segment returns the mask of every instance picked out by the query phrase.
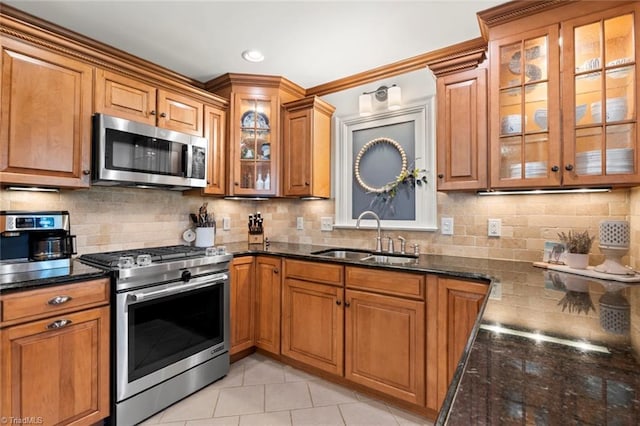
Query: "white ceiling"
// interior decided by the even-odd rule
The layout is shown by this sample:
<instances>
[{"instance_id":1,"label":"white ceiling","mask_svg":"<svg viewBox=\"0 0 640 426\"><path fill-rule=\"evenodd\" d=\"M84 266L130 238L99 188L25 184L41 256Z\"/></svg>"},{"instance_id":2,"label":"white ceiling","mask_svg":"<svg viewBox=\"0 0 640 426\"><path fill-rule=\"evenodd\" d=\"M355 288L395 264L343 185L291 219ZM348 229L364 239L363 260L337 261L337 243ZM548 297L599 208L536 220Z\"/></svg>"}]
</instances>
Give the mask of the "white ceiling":
<instances>
[{"instance_id":1,"label":"white ceiling","mask_svg":"<svg viewBox=\"0 0 640 426\"><path fill-rule=\"evenodd\" d=\"M55 1L6 0L4 3L202 82L209 80L227 72L281 75L306 88L311 87L480 36L476 12L503 2L479 0L459 1L355 1L213 1ZM267 58L258 64L248 63L241 58L240 53L247 48L261 49Z\"/></svg>"}]
</instances>

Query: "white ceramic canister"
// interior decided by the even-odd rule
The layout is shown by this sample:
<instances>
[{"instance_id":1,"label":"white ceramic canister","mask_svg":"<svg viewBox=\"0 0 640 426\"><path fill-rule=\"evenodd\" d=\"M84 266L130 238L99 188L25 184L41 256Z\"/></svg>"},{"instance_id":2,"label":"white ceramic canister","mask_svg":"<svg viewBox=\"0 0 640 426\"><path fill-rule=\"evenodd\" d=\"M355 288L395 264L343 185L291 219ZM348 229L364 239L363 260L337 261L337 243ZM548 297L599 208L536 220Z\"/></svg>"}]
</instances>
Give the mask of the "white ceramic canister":
<instances>
[{"instance_id":1,"label":"white ceramic canister","mask_svg":"<svg viewBox=\"0 0 640 426\"><path fill-rule=\"evenodd\" d=\"M215 227L196 227L196 232L195 247L209 247L215 245Z\"/></svg>"}]
</instances>

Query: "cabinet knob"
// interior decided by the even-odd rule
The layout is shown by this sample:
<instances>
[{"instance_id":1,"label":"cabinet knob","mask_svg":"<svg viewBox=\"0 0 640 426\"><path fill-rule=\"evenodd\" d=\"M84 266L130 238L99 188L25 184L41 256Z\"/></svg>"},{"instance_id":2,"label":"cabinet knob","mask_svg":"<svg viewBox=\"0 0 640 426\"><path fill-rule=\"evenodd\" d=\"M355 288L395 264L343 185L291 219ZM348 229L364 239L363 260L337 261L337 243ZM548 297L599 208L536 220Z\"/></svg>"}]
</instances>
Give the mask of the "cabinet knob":
<instances>
[{"instance_id":1,"label":"cabinet knob","mask_svg":"<svg viewBox=\"0 0 640 426\"><path fill-rule=\"evenodd\" d=\"M63 319L61 320L57 320L51 323L46 326L47 329L57 329L65 327L73 323L72 322L72 321L67 319Z\"/></svg>"},{"instance_id":2,"label":"cabinet knob","mask_svg":"<svg viewBox=\"0 0 640 426\"><path fill-rule=\"evenodd\" d=\"M340 306L341 305L341 301L340 300L336 300L336 305Z\"/></svg>"},{"instance_id":3,"label":"cabinet knob","mask_svg":"<svg viewBox=\"0 0 640 426\"><path fill-rule=\"evenodd\" d=\"M443 179L444 178L444 174L438 174L438 178Z\"/></svg>"},{"instance_id":4,"label":"cabinet knob","mask_svg":"<svg viewBox=\"0 0 640 426\"><path fill-rule=\"evenodd\" d=\"M86 169L82 171L83 175L89 175L91 174L91 170L87 169Z\"/></svg>"},{"instance_id":5,"label":"cabinet knob","mask_svg":"<svg viewBox=\"0 0 640 426\"><path fill-rule=\"evenodd\" d=\"M305 182L305 186L309 186L311 184L309 182Z\"/></svg>"},{"instance_id":6,"label":"cabinet knob","mask_svg":"<svg viewBox=\"0 0 640 426\"><path fill-rule=\"evenodd\" d=\"M553 172L557 172L559 171L559 167L556 165L555 165L551 167L551 171Z\"/></svg>"},{"instance_id":7,"label":"cabinet knob","mask_svg":"<svg viewBox=\"0 0 640 426\"><path fill-rule=\"evenodd\" d=\"M344 306L348 308L349 306L350 308L350 303L347 301L345 301Z\"/></svg>"},{"instance_id":8,"label":"cabinet knob","mask_svg":"<svg viewBox=\"0 0 640 426\"><path fill-rule=\"evenodd\" d=\"M157 115L156 114L156 111L155 110L151 110L149 114L153 116Z\"/></svg>"},{"instance_id":9,"label":"cabinet knob","mask_svg":"<svg viewBox=\"0 0 640 426\"><path fill-rule=\"evenodd\" d=\"M568 171L572 171L574 168L575 167L571 164L567 164L565 167L566 170Z\"/></svg>"},{"instance_id":10,"label":"cabinet knob","mask_svg":"<svg viewBox=\"0 0 640 426\"><path fill-rule=\"evenodd\" d=\"M166 117L166 113L162 112L160 115L160 117L165 118Z\"/></svg>"},{"instance_id":11,"label":"cabinet knob","mask_svg":"<svg viewBox=\"0 0 640 426\"><path fill-rule=\"evenodd\" d=\"M238 182L234 182L234 183L235 186L239 186L239 183Z\"/></svg>"},{"instance_id":12,"label":"cabinet knob","mask_svg":"<svg viewBox=\"0 0 640 426\"><path fill-rule=\"evenodd\" d=\"M61 296L57 296L51 299L46 302L50 305L55 306L63 304L72 300L72 296L62 295Z\"/></svg>"},{"instance_id":13,"label":"cabinet knob","mask_svg":"<svg viewBox=\"0 0 640 426\"><path fill-rule=\"evenodd\" d=\"M278 268L274 268L273 271L274 274L278 274L279 273L279 269Z\"/></svg>"}]
</instances>

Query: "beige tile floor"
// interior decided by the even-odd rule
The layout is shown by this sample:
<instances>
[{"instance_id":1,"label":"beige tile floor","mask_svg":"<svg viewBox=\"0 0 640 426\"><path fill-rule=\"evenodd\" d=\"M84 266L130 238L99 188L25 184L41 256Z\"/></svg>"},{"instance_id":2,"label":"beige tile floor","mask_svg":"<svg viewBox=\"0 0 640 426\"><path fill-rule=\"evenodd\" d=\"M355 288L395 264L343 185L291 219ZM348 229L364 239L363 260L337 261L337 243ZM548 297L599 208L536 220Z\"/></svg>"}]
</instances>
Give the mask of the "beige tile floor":
<instances>
[{"instance_id":1,"label":"beige tile floor","mask_svg":"<svg viewBox=\"0 0 640 426\"><path fill-rule=\"evenodd\" d=\"M433 423L416 415L399 409L387 403L375 400L353 391L308 374L259 354L254 354L233 364L227 376L145 421L141 425L188 426L278 426L282 425L295 426L301 425L318 426L342 425L351 426L379 426L432 425Z\"/></svg>"}]
</instances>

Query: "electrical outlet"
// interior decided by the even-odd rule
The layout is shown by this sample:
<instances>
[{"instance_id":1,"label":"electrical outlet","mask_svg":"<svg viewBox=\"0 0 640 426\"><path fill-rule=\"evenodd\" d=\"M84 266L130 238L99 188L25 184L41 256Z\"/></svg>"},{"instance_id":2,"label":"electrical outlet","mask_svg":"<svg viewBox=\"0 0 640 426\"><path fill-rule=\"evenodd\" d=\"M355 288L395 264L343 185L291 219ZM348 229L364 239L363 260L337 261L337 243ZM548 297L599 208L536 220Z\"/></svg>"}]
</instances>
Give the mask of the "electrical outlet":
<instances>
[{"instance_id":1,"label":"electrical outlet","mask_svg":"<svg viewBox=\"0 0 640 426\"><path fill-rule=\"evenodd\" d=\"M454 219L451 217L442 217L441 220L441 234L444 235L453 235Z\"/></svg>"},{"instance_id":2,"label":"electrical outlet","mask_svg":"<svg viewBox=\"0 0 640 426\"><path fill-rule=\"evenodd\" d=\"M303 217L297 217L296 222L296 229L299 230L303 230L304 228L304 221Z\"/></svg>"},{"instance_id":3,"label":"electrical outlet","mask_svg":"<svg viewBox=\"0 0 640 426\"><path fill-rule=\"evenodd\" d=\"M228 217L224 217L223 220L223 230L227 231L231 229L230 220L230 218Z\"/></svg>"},{"instance_id":4,"label":"electrical outlet","mask_svg":"<svg viewBox=\"0 0 640 426\"><path fill-rule=\"evenodd\" d=\"M488 219L488 236L496 237L500 237L501 235L501 219Z\"/></svg>"},{"instance_id":5,"label":"electrical outlet","mask_svg":"<svg viewBox=\"0 0 640 426\"><path fill-rule=\"evenodd\" d=\"M489 299L497 300L501 300L502 298L502 284L499 282L495 282L491 284L491 290L489 295Z\"/></svg>"},{"instance_id":6,"label":"electrical outlet","mask_svg":"<svg viewBox=\"0 0 640 426\"><path fill-rule=\"evenodd\" d=\"M321 231L332 231L333 229L333 218L331 217L321 217Z\"/></svg>"}]
</instances>

